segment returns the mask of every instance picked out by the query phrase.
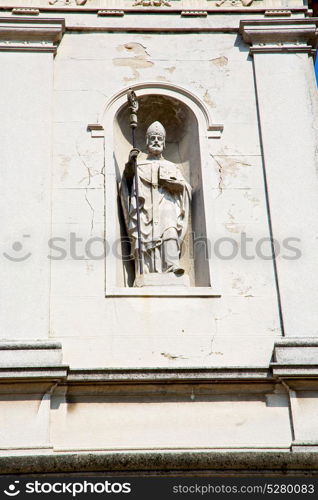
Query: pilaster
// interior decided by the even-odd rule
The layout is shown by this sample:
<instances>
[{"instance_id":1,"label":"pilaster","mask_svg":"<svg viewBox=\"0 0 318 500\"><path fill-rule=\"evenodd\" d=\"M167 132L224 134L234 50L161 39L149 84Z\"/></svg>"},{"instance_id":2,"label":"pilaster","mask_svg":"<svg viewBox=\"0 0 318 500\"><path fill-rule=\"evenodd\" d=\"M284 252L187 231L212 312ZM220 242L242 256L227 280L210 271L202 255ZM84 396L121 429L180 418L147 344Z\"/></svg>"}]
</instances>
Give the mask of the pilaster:
<instances>
[{"instance_id":1,"label":"pilaster","mask_svg":"<svg viewBox=\"0 0 318 500\"><path fill-rule=\"evenodd\" d=\"M270 19L242 20L240 24L240 32L245 42L251 45L250 54L253 58L255 85L257 101L264 169L264 174L269 222L276 255L274 263L278 293L278 300L281 311L283 335L311 337L318 335L318 311L316 306L318 299L318 290L316 284L318 269L317 253L318 249L318 186L316 169L317 159L316 147L317 139L317 124L314 119L317 114L317 94L312 55L317 41L316 19ZM279 251L282 245L292 247L289 258L282 257Z\"/></svg>"},{"instance_id":2,"label":"pilaster","mask_svg":"<svg viewBox=\"0 0 318 500\"><path fill-rule=\"evenodd\" d=\"M0 156L2 193L0 199L0 222L2 230L2 245L0 259L0 273L3 293L1 298L0 319L2 326L1 338L7 340L48 338L49 332L49 312L50 262L48 258L48 242L51 232L51 141L53 74L53 56L64 32L64 20L19 18L0 18L0 62L2 73L0 85L0 92L3 97L1 111L2 138Z\"/></svg>"}]
</instances>

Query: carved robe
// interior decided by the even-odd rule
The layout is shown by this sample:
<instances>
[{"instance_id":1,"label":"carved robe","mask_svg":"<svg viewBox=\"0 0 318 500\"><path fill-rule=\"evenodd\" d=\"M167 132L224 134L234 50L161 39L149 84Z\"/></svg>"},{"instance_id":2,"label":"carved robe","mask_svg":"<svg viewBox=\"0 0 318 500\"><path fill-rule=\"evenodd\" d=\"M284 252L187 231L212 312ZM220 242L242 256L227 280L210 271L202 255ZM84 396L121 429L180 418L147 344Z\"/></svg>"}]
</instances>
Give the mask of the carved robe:
<instances>
[{"instance_id":1,"label":"carved robe","mask_svg":"<svg viewBox=\"0 0 318 500\"><path fill-rule=\"evenodd\" d=\"M137 168L138 176L139 200L141 239L145 273L158 273L172 271L174 266L178 266L181 245L187 230L191 196L191 187L185 180L178 167L173 163L162 159L149 159L140 161ZM121 199L124 212L127 231L131 241L132 254L136 260L138 248L137 217L135 189L135 176L127 164L121 183ZM166 242L170 242L170 256L167 255L167 247Z\"/></svg>"}]
</instances>

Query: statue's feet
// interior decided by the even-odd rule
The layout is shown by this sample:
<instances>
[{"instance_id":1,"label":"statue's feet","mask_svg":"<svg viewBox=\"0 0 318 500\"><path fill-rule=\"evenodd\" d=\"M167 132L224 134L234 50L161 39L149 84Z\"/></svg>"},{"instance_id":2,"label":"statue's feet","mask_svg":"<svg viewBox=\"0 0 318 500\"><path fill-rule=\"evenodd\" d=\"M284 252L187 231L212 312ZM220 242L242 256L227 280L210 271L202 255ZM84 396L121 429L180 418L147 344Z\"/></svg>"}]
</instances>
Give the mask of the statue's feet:
<instances>
[{"instance_id":1,"label":"statue's feet","mask_svg":"<svg viewBox=\"0 0 318 500\"><path fill-rule=\"evenodd\" d=\"M183 275L185 271L184 270L183 268L176 266L171 266L165 271L168 272L172 272L176 275L179 276Z\"/></svg>"}]
</instances>

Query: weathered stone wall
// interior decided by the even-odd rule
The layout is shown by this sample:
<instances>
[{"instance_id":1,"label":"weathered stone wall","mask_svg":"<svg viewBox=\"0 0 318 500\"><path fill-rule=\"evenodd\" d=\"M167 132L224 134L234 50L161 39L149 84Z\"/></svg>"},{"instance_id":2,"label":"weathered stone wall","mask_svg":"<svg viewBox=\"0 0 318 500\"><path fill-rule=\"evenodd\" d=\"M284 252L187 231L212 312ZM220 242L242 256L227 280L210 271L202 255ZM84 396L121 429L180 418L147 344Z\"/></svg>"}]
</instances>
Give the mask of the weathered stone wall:
<instances>
[{"instance_id":1,"label":"weathered stone wall","mask_svg":"<svg viewBox=\"0 0 318 500\"><path fill-rule=\"evenodd\" d=\"M131 2L89 1L81 3L7 0L0 22L0 56L4 73L0 88L7 101L1 111L5 139L1 154L3 236L0 358L2 435L0 446L5 454L44 455L71 451L144 450L190 450L200 453L204 450L288 452L316 450L318 430L313 418L317 404L317 351L316 290L317 203L316 140L317 101L312 56L315 41L316 19L310 19L307 6L299 1L256 0L248 5L223 3L171 1L171 6L133 6ZM115 284L119 258L112 248L104 258L101 241L113 242L118 211L113 150L121 144L128 152L130 144L116 140L116 117L130 85L138 95L161 94L179 100L196 116L201 164L195 166L202 175L202 212L211 249L209 264L211 287L193 287L186 293L138 293ZM298 238L299 259L286 242L286 238ZM279 257L273 261L273 238L280 243ZM20 259L24 251L32 255Z\"/></svg>"}]
</instances>

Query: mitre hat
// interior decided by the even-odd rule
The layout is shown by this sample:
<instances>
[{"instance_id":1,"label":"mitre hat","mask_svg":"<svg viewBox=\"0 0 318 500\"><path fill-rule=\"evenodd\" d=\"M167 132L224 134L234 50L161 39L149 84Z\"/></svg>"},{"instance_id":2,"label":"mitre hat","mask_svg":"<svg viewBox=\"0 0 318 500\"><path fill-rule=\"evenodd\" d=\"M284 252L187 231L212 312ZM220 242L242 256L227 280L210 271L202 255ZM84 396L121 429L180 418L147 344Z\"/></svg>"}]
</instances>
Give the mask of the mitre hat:
<instances>
[{"instance_id":1,"label":"mitre hat","mask_svg":"<svg viewBox=\"0 0 318 500\"><path fill-rule=\"evenodd\" d=\"M146 133L147 137L149 135L159 135L163 137L164 138L166 137L166 133L165 129L162 124L158 121L154 121L148 128Z\"/></svg>"}]
</instances>

